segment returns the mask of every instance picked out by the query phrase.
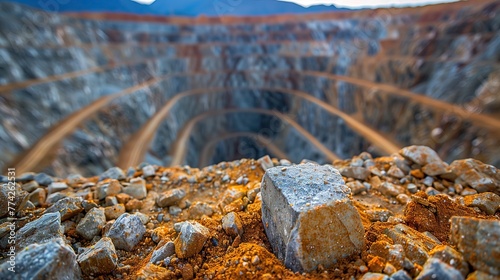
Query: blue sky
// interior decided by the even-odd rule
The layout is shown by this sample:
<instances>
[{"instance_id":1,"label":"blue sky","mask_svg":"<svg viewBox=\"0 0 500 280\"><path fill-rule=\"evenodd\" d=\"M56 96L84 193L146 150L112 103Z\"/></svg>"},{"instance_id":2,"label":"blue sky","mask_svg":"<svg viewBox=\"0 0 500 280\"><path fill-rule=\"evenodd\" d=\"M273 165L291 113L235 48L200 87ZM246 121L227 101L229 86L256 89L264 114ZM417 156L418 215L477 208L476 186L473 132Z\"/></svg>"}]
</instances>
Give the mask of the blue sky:
<instances>
[{"instance_id":1,"label":"blue sky","mask_svg":"<svg viewBox=\"0 0 500 280\"><path fill-rule=\"evenodd\" d=\"M311 5L322 4L334 4L339 7L357 8L368 7L379 7L402 6L414 6L430 4L439 3L451 2L455 2L458 0L281 0L279 1L294 2L303 6L307 7ZM156 0L132 0L144 4L150 4Z\"/></svg>"}]
</instances>

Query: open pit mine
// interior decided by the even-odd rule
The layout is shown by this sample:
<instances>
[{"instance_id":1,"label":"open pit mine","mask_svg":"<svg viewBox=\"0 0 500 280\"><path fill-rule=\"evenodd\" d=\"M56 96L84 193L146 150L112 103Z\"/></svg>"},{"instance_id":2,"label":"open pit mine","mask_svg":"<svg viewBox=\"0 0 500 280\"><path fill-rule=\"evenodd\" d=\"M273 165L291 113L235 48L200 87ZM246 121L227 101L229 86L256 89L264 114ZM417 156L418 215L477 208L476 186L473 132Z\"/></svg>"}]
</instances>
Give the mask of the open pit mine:
<instances>
[{"instance_id":1,"label":"open pit mine","mask_svg":"<svg viewBox=\"0 0 500 280\"><path fill-rule=\"evenodd\" d=\"M0 171L0 279L359 279L368 280L441 279L500 280L500 56L500 2L491 0L476 0L409 8L346 10L324 13L263 16L171 17L95 12L51 13L15 3L0 1Z\"/></svg>"}]
</instances>

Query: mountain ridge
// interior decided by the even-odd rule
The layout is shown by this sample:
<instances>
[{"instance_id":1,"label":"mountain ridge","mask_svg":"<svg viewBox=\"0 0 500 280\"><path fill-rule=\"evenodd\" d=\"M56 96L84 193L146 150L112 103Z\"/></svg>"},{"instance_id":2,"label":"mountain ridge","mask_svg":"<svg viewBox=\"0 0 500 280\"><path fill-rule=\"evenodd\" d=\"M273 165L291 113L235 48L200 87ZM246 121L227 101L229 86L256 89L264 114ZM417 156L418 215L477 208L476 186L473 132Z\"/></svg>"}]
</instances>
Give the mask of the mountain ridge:
<instances>
[{"instance_id":1,"label":"mountain ridge","mask_svg":"<svg viewBox=\"0 0 500 280\"><path fill-rule=\"evenodd\" d=\"M119 13L127 13L143 15L166 16L187 16L191 17L202 16L261 16L281 14L297 14L341 11L350 10L343 8L338 8L333 5L316 5L306 8L295 3L272 0L255 0L251 1L235 0L220 0L210 1L188 0L180 2L168 3L167 0L158 0L150 5L146 5L128 0L120 0L109 2L94 0L81 1L69 0L41 1L29 0L0 0L0 2L9 2L20 3L35 8L50 12L96 12Z\"/></svg>"}]
</instances>

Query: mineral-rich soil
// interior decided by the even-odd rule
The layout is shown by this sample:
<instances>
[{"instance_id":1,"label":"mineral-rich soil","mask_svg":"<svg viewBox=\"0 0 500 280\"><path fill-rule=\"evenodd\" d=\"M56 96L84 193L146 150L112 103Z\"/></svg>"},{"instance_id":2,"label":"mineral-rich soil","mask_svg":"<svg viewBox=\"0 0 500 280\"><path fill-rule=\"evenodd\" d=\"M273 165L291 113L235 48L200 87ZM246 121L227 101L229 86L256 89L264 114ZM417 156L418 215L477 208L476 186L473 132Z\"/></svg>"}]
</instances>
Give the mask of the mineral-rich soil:
<instances>
[{"instance_id":1,"label":"mineral-rich soil","mask_svg":"<svg viewBox=\"0 0 500 280\"><path fill-rule=\"evenodd\" d=\"M84 178L75 176L64 179L54 178L35 173L19 174L17 187L16 244L30 247L17 248L17 271L46 278L57 274L88 279L366 279L383 279L392 275L393 279L425 278L433 275L441 279L498 279L500 212L500 172L495 168L470 159L457 161L449 165L441 161L433 151L427 148L414 146L402 149L399 154L373 159L367 152L346 161L335 161L332 165L340 171L351 192L351 198L361 217L365 233L365 246L360 254L329 267L318 266L315 271L304 273L294 272L286 268L273 253L265 232L261 217L260 183L267 167L291 164L286 160L242 160L221 163L201 169L186 167L162 167L143 164L128 174L115 168L98 177ZM1 279L25 279L18 274L15 278L7 271L9 226L8 213L3 213L0 228L3 263L0 272ZM29 253L46 244L57 244L73 257L65 258L70 265L58 266L48 252L44 258ZM473 217L465 221L476 224L476 230L464 228L454 222L454 216ZM51 215L58 218L41 224L31 223ZM487 258L475 242L486 244L489 250ZM225 223L221 220L229 213L234 218ZM38 270L31 263L46 265L44 270ZM175 224L183 221L192 221L188 224ZM6 189L4 185L1 195L5 195Z\"/></svg>"}]
</instances>

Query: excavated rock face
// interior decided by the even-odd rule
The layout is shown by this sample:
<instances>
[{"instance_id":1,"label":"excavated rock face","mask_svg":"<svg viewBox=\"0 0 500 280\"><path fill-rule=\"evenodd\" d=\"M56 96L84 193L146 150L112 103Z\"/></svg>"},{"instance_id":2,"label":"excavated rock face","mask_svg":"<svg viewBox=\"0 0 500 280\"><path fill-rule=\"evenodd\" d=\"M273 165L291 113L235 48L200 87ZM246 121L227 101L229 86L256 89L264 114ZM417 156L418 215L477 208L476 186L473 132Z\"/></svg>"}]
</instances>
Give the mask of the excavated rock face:
<instances>
[{"instance_id":1,"label":"excavated rock face","mask_svg":"<svg viewBox=\"0 0 500 280\"><path fill-rule=\"evenodd\" d=\"M24 206L15 213L17 220L13 222L4 219L0 226L0 245L2 251L1 279L49 278L74 279L94 279L99 276L108 279L170 279L174 278L195 279L386 279L432 279L493 279L498 278L500 209L497 194L472 188L477 182L473 179L464 182L459 175L463 171L459 165L450 164L446 174L424 176L421 157L405 157L407 150L418 150L434 155L434 151L426 147L406 147L389 157L377 157L364 153L347 160L339 160L330 165L319 165L308 162L297 165L275 158L266 157L257 161L244 159L221 163L203 168L153 166L154 173L141 165L132 169L126 178L98 180L107 176L58 178L52 177L52 183L66 184L68 188L56 188L51 196L60 198L55 202L40 201L42 206ZM134 198L125 192L125 188L118 188L102 197L98 190L105 184L129 186L136 181L144 182L147 195ZM343 175L338 171L349 167L363 167L370 171L363 179ZM183 190L167 207L158 205L161 196L172 194L171 190ZM125 212L118 217L106 214L107 209L126 204ZM16 253L16 275L9 271L11 251ZM498 169L473 161L491 174L497 173ZM397 167L403 175L395 177L388 172ZM363 186L362 191L350 192L351 186ZM15 247L11 248L10 236L15 236ZM432 162L442 162L435 155ZM110 206L113 201L120 203Z\"/></svg>"},{"instance_id":2,"label":"excavated rock face","mask_svg":"<svg viewBox=\"0 0 500 280\"><path fill-rule=\"evenodd\" d=\"M498 103L500 37L498 31L499 5L491 0L469 2L410 9L385 9L310 16L237 19L222 18L190 20L150 18L104 15L64 15L43 13L15 4L1 3L0 52L0 168L17 167L21 173L34 170L64 177L75 172L87 176L99 174L117 165L123 168L102 176L124 177L126 169L143 161L159 165L175 165L206 166L212 163L241 158L257 158L269 154L295 162L307 159L320 163L331 163L334 159L351 157L365 151L378 155L389 155L403 146L416 144L428 146L447 162L462 158L472 158L500 167ZM447 165L431 162L422 171L430 177L446 172ZM391 170L391 175L402 177L396 170ZM480 187L495 191L489 184Z\"/></svg>"}]
</instances>

